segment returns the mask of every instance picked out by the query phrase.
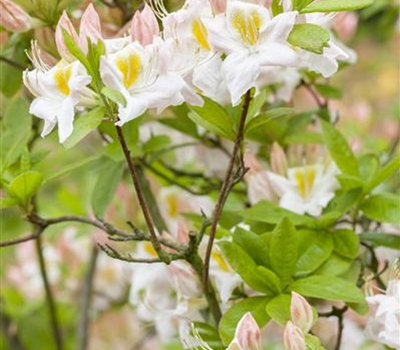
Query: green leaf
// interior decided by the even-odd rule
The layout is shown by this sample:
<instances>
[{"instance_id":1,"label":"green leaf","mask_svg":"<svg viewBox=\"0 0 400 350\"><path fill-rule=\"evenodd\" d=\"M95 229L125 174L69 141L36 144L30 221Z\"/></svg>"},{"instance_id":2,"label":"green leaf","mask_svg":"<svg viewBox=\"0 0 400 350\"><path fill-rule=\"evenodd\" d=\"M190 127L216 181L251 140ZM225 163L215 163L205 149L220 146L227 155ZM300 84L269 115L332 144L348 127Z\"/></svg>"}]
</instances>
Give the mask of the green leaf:
<instances>
[{"instance_id":1,"label":"green leaf","mask_svg":"<svg viewBox=\"0 0 400 350\"><path fill-rule=\"evenodd\" d=\"M373 244L375 246L381 246L400 250L400 236L395 234L384 233L366 232L365 232L360 234L360 240L369 242Z\"/></svg>"},{"instance_id":2,"label":"green leaf","mask_svg":"<svg viewBox=\"0 0 400 350\"><path fill-rule=\"evenodd\" d=\"M73 56L81 62L91 76L93 76L93 71L90 62L79 46L74 40L72 36L69 34L67 30L63 29L62 28L62 33L65 45Z\"/></svg>"},{"instance_id":3,"label":"green leaf","mask_svg":"<svg viewBox=\"0 0 400 350\"><path fill-rule=\"evenodd\" d=\"M282 282L282 286L286 286L290 281L293 275L298 256L298 240L299 242L298 233L288 218L284 218L275 229L272 236L270 244L270 258L272 270L276 273Z\"/></svg>"},{"instance_id":4,"label":"green leaf","mask_svg":"<svg viewBox=\"0 0 400 350\"><path fill-rule=\"evenodd\" d=\"M271 6L272 11L273 15L273 16L277 16L279 14L283 12L283 5L281 4L281 0L273 0Z\"/></svg>"},{"instance_id":5,"label":"green leaf","mask_svg":"<svg viewBox=\"0 0 400 350\"><path fill-rule=\"evenodd\" d=\"M299 11L303 8L310 4L310 3L314 1L315 0L293 0L293 10Z\"/></svg>"},{"instance_id":6,"label":"green leaf","mask_svg":"<svg viewBox=\"0 0 400 350\"><path fill-rule=\"evenodd\" d=\"M341 214L342 215L348 212L358 201L361 197L362 191L362 189L358 188L351 190L347 192L347 191L335 196L334 198L329 204L326 210L325 211L326 213L333 212L337 212Z\"/></svg>"},{"instance_id":7,"label":"green leaf","mask_svg":"<svg viewBox=\"0 0 400 350\"><path fill-rule=\"evenodd\" d=\"M300 13L326 12L352 11L361 9L370 5L375 1L373 0L341 0L343 1L337 0L321 0L323 1L314 2L301 10Z\"/></svg>"},{"instance_id":8,"label":"green leaf","mask_svg":"<svg viewBox=\"0 0 400 350\"><path fill-rule=\"evenodd\" d=\"M341 90L335 87L325 84L315 84L314 86L320 95L328 99L340 99L342 98L342 94Z\"/></svg>"},{"instance_id":9,"label":"green leaf","mask_svg":"<svg viewBox=\"0 0 400 350\"><path fill-rule=\"evenodd\" d=\"M207 98L202 97L205 101L203 107L191 106L192 112L189 113L188 116L192 121L204 128L208 131L219 135L230 140L235 140L235 134L233 126L232 119L224 108L217 103Z\"/></svg>"},{"instance_id":10,"label":"green leaf","mask_svg":"<svg viewBox=\"0 0 400 350\"><path fill-rule=\"evenodd\" d=\"M395 224L400 225L400 201L398 195L387 193L383 194L371 195L368 199L361 204L360 209L364 214L368 218L375 221Z\"/></svg>"},{"instance_id":11,"label":"green leaf","mask_svg":"<svg viewBox=\"0 0 400 350\"><path fill-rule=\"evenodd\" d=\"M350 230L343 229L341 230L337 230L332 233L333 240L335 249L336 252L343 257L353 259L357 256L359 248L359 237L354 231Z\"/></svg>"},{"instance_id":12,"label":"green leaf","mask_svg":"<svg viewBox=\"0 0 400 350\"><path fill-rule=\"evenodd\" d=\"M262 92L255 96L254 96L250 102L249 108L247 113L247 117L246 120L249 121L257 115L258 115L260 110L263 106L265 103L267 99L267 95L266 90L263 90Z\"/></svg>"},{"instance_id":13,"label":"green leaf","mask_svg":"<svg viewBox=\"0 0 400 350\"><path fill-rule=\"evenodd\" d=\"M365 183L364 183L363 179L357 176L345 175L346 174L341 174L336 176L340 184L341 188L345 191L349 191L354 189L363 188Z\"/></svg>"},{"instance_id":14,"label":"green leaf","mask_svg":"<svg viewBox=\"0 0 400 350\"><path fill-rule=\"evenodd\" d=\"M270 279L266 278L266 273L260 273L257 269L257 265L247 253L237 245L234 243L226 241L220 241L218 244L224 256L232 268L242 277L243 281L256 291L262 292L268 295L275 295L280 292L279 280L276 275L271 272L268 277L274 276Z\"/></svg>"},{"instance_id":15,"label":"green leaf","mask_svg":"<svg viewBox=\"0 0 400 350\"><path fill-rule=\"evenodd\" d=\"M101 92L102 94L113 102L124 107L126 107L127 102L126 99L122 93L118 90L106 86L102 88Z\"/></svg>"},{"instance_id":16,"label":"green leaf","mask_svg":"<svg viewBox=\"0 0 400 350\"><path fill-rule=\"evenodd\" d=\"M357 166L358 163L346 140L343 136L335 127L330 124L326 122L321 120L322 128L325 141L331 155L337 165L343 173L352 176L359 177L359 172Z\"/></svg>"},{"instance_id":17,"label":"green leaf","mask_svg":"<svg viewBox=\"0 0 400 350\"><path fill-rule=\"evenodd\" d=\"M286 145L287 144L289 145L294 144L324 144L323 139L321 134L316 132L310 131L302 131L297 133L291 134L286 136L284 140Z\"/></svg>"},{"instance_id":18,"label":"green leaf","mask_svg":"<svg viewBox=\"0 0 400 350\"><path fill-rule=\"evenodd\" d=\"M364 303L364 295L354 284L340 278L332 276L311 276L295 281L292 285L292 290L304 296L335 301L343 301L353 303Z\"/></svg>"},{"instance_id":19,"label":"green leaf","mask_svg":"<svg viewBox=\"0 0 400 350\"><path fill-rule=\"evenodd\" d=\"M273 119L293 114L294 109L285 107L278 107L280 108L275 108L261 114L249 120L246 124L245 133L249 132L263 125Z\"/></svg>"},{"instance_id":20,"label":"green leaf","mask_svg":"<svg viewBox=\"0 0 400 350\"><path fill-rule=\"evenodd\" d=\"M171 144L171 138L167 135L158 135L150 138L143 146L143 150L144 154L151 154L160 150L164 149Z\"/></svg>"},{"instance_id":21,"label":"green leaf","mask_svg":"<svg viewBox=\"0 0 400 350\"><path fill-rule=\"evenodd\" d=\"M35 171L28 171L17 176L10 184L10 189L14 195L18 198L21 204L27 204L31 198L37 191L43 181L43 177L39 172Z\"/></svg>"},{"instance_id":22,"label":"green leaf","mask_svg":"<svg viewBox=\"0 0 400 350\"><path fill-rule=\"evenodd\" d=\"M370 192L370 191L390 177L396 172L400 169L400 157L397 157L393 159L380 170L365 187L365 191L366 193Z\"/></svg>"},{"instance_id":23,"label":"green leaf","mask_svg":"<svg viewBox=\"0 0 400 350\"><path fill-rule=\"evenodd\" d=\"M380 168L380 162L378 156L374 154L363 154L358 160L358 164L360 175L360 176L363 180L364 183L367 183L376 175Z\"/></svg>"},{"instance_id":24,"label":"green leaf","mask_svg":"<svg viewBox=\"0 0 400 350\"><path fill-rule=\"evenodd\" d=\"M227 311L223 315L221 320L219 324L219 330L220 336L223 342L226 346L233 340L235 332L237 325L240 320L247 312L251 312L252 315L261 329L270 319L266 311L266 306L270 299L271 298L265 297L256 296L256 297L247 298L235 304Z\"/></svg>"},{"instance_id":25,"label":"green leaf","mask_svg":"<svg viewBox=\"0 0 400 350\"><path fill-rule=\"evenodd\" d=\"M245 252L251 256L258 265L261 265L266 267L270 267L269 250L269 244L272 234L269 233L261 235L258 235L250 231L245 230L237 227L233 236L233 242L242 248Z\"/></svg>"},{"instance_id":26,"label":"green leaf","mask_svg":"<svg viewBox=\"0 0 400 350\"><path fill-rule=\"evenodd\" d=\"M323 264L330 256L333 250L333 243L331 235L325 231L302 230L298 232L299 238L299 257L296 264L296 276L303 276L311 273Z\"/></svg>"},{"instance_id":27,"label":"green leaf","mask_svg":"<svg viewBox=\"0 0 400 350\"><path fill-rule=\"evenodd\" d=\"M118 185L122 177L124 167L122 163L118 163L113 161L109 159L105 159L104 164L100 171L100 175L93 190L91 201L92 208L94 213L96 217L103 217L106 210L113 198Z\"/></svg>"},{"instance_id":28,"label":"green leaf","mask_svg":"<svg viewBox=\"0 0 400 350\"><path fill-rule=\"evenodd\" d=\"M282 326L286 324L291 318L291 312L290 308L291 302L291 295L282 294L277 296L270 301L268 303L266 307L266 311L271 318Z\"/></svg>"},{"instance_id":29,"label":"green leaf","mask_svg":"<svg viewBox=\"0 0 400 350\"><path fill-rule=\"evenodd\" d=\"M44 182L47 182L56 178L64 175L72 171L87 165L98 159L99 157L98 155L94 155L96 156L87 157L68 165L56 172L55 172L46 178L45 178Z\"/></svg>"},{"instance_id":30,"label":"green leaf","mask_svg":"<svg viewBox=\"0 0 400 350\"><path fill-rule=\"evenodd\" d=\"M353 260L354 259L345 258L335 252L333 252L327 261L320 267L315 271L312 273L315 275L338 276L343 274L347 272L350 268L352 264Z\"/></svg>"},{"instance_id":31,"label":"green leaf","mask_svg":"<svg viewBox=\"0 0 400 350\"><path fill-rule=\"evenodd\" d=\"M330 39L330 35L328 31L322 27L318 25L307 23L303 24L295 24L291 32L288 37L287 41L292 45L317 54L322 54L324 47L328 47L328 42Z\"/></svg>"},{"instance_id":32,"label":"green leaf","mask_svg":"<svg viewBox=\"0 0 400 350\"><path fill-rule=\"evenodd\" d=\"M279 207L271 202L267 201L261 201L255 205L250 208L243 211L236 213L246 219L267 223L273 224L277 224L285 217L289 218L291 222L295 225L302 225L310 227L315 227L318 221L313 218L302 215L297 214L285 209Z\"/></svg>"},{"instance_id":33,"label":"green leaf","mask_svg":"<svg viewBox=\"0 0 400 350\"><path fill-rule=\"evenodd\" d=\"M322 345L320 339L312 335L308 334L305 334L306 349L309 350L326 350Z\"/></svg>"},{"instance_id":34,"label":"green leaf","mask_svg":"<svg viewBox=\"0 0 400 350\"><path fill-rule=\"evenodd\" d=\"M0 209L3 209L11 207L18 205L19 201L16 198L0 197Z\"/></svg>"},{"instance_id":35,"label":"green leaf","mask_svg":"<svg viewBox=\"0 0 400 350\"><path fill-rule=\"evenodd\" d=\"M73 147L78 143L88 134L93 130L97 128L101 123L105 113L105 108L102 106L94 109L84 115L79 116L79 118L75 121L73 133L71 135L67 140L65 140L63 144L66 149L69 149Z\"/></svg>"}]
</instances>

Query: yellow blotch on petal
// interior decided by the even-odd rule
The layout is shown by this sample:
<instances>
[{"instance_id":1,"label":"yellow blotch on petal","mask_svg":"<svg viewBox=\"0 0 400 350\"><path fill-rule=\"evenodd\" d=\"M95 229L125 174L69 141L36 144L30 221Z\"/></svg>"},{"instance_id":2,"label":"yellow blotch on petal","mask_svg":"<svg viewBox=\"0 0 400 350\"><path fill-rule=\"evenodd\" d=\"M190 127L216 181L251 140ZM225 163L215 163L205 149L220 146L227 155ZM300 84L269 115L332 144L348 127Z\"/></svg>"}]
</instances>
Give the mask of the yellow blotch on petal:
<instances>
[{"instance_id":1,"label":"yellow blotch on petal","mask_svg":"<svg viewBox=\"0 0 400 350\"><path fill-rule=\"evenodd\" d=\"M150 242L145 242L144 245L144 250L152 256L152 257L157 258L158 256L155 250Z\"/></svg>"},{"instance_id":2,"label":"yellow blotch on petal","mask_svg":"<svg viewBox=\"0 0 400 350\"><path fill-rule=\"evenodd\" d=\"M220 269L224 272L229 272L230 270L228 265L222 255L217 251L213 250L212 255L212 259L217 262L218 265Z\"/></svg>"},{"instance_id":3,"label":"yellow blotch on petal","mask_svg":"<svg viewBox=\"0 0 400 350\"><path fill-rule=\"evenodd\" d=\"M296 170L295 174L295 178L297 182L299 192L303 198L306 198L310 193L314 185L315 177L316 179L316 170L314 167L310 166L308 167L300 168Z\"/></svg>"},{"instance_id":4,"label":"yellow blotch on petal","mask_svg":"<svg viewBox=\"0 0 400 350\"><path fill-rule=\"evenodd\" d=\"M260 15L257 11L253 11L248 14L238 10L232 14L231 19L231 24L234 29L239 33L243 42L251 46L256 44L258 40L259 36L259 31L261 27L262 23L262 19Z\"/></svg>"},{"instance_id":5,"label":"yellow blotch on petal","mask_svg":"<svg viewBox=\"0 0 400 350\"><path fill-rule=\"evenodd\" d=\"M192 32L195 38L199 44L202 48L209 51L211 49L208 42L208 33L206 28L203 23L200 19L197 19L193 21L192 26Z\"/></svg>"},{"instance_id":6,"label":"yellow blotch on petal","mask_svg":"<svg viewBox=\"0 0 400 350\"><path fill-rule=\"evenodd\" d=\"M60 68L56 70L53 77L57 87L59 91L65 95L69 95L70 93L70 89L68 85L68 83L72 73L72 67L68 67Z\"/></svg>"},{"instance_id":7,"label":"yellow blotch on petal","mask_svg":"<svg viewBox=\"0 0 400 350\"><path fill-rule=\"evenodd\" d=\"M173 193L171 194L169 194L166 199L167 211L169 217L174 218L178 216L179 212L179 201L177 196Z\"/></svg>"},{"instance_id":8,"label":"yellow blotch on petal","mask_svg":"<svg viewBox=\"0 0 400 350\"><path fill-rule=\"evenodd\" d=\"M117 67L123 76L123 82L126 88L130 88L134 84L138 77L140 73L142 67L141 62L139 55L134 53L130 53L129 55L122 57L118 57L115 62Z\"/></svg>"}]
</instances>

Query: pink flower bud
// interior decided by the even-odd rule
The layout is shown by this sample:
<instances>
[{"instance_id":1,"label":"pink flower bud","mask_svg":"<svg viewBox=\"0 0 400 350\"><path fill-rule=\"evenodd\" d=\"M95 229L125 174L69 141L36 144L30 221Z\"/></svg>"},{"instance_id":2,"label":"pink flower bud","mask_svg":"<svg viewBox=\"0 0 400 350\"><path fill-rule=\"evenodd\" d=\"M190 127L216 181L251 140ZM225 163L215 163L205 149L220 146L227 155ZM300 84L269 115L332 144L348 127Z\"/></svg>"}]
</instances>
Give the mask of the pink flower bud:
<instances>
[{"instance_id":1,"label":"pink flower bud","mask_svg":"<svg viewBox=\"0 0 400 350\"><path fill-rule=\"evenodd\" d=\"M271 159L271 167L273 171L274 172L283 176L286 176L288 166L287 161L287 159L285 153L282 148L278 143L274 142L272 146Z\"/></svg>"},{"instance_id":2,"label":"pink flower bud","mask_svg":"<svg viewBox=\"0 0 400 350\"><path fill-rule=\"evenodd\" d=\"M55 34L55 38L57 49L61 57L68 61L73 60L73 56L70 53L65 43L63 33L64 29L68 33L77 44L79 44L79 39L75 29L73 25L66 12L64 11L57 25Z\"/></svg>"},{"instance_id":3,"label":"pink flower bud","mask_svg":"<svg viewBox=\"0 0 400 350\"><path fill-rule=\"evenodd\" d=\"M229 348L235 349L235 345L239 345L240 349L251 350L262 350L261 339L261 332L259 327L255 320L250 312L248 312L242 317L237 326L234 339L231 344Z\"/></svg>"},{"instance_id":4,"label":"pink flower bud","mask_svg":"<svg viewBox=\"0 0 400 350\"><path fill-rule=\"evenodd\" d=\"M93 43L97 43L98 40L102 38L100 20L98 14L91 3L86 9L82 16L80 26L79 41L80 39L80 46L85 53L87 50L87 39L89 38Z\"/></svg>"},{"instance_id":5,"label":"pink flower bud","mask_svg":"<svg viewBox=\"0 0 400 350\"><path fill-rule=\"evenodd\" d=\"M302 330L291 322L292 321L288 321L284 330L283 336L283 340L284 344L286 350L306 350L305 336Z\"/></svg>"},{"instance_id":6,"label":"pink flower bud","mask_svg":"<svg viewBox=\"0 0 400 350\"><path fill-rule=\"evenodd\" d=\"M312 308L305 298L298 294L292 291L291 308L291 317L294 324L298 327L305 333L306 333L310 330L314 323L314 317Z\"/></svg>"},{"instance_id":7,"label":"pink flower bud","mask_svg":"<svg viewBox=\"0 0 400 350\"><path fill-rule=\"evenodd\" d=\"M10 1L6 0L0 0L0 23L6 30L14 32L21 32L28 31L31 27L31 19L27 13L19 6Z\"/></svg>"},{"instance_id":8,"label":"pink flower bud","mask_svg":"<svg viewBox=\"0 0 400 350\"><path fill-rule=\"evenodd\" d=\"M214 15L215 14L223 13L226 11L227 1L228 0L209 0L210 3L212 7Z\"/></svg>"},{"instance_id":9,"label":"pink flower bud","mask_svg":"<svg viewBox=\"0 0 400 350\"><path fill-rule=\"evenodd\" d=\"M156 18L151 8L146 4L142 11L136 11L133 17L131 24L131 36L133 41L138 41L144 46L152 43L154 36L159 35L159 26Z\"/></svg>"}]
</instances>

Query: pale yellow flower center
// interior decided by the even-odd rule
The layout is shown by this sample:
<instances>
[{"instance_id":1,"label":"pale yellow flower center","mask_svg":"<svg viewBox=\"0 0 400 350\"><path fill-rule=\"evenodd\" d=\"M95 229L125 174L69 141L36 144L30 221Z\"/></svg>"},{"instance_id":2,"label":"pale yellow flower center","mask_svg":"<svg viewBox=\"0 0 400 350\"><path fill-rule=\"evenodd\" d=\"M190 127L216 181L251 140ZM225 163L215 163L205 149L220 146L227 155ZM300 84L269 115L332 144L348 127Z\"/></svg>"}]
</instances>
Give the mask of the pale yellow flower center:
<instances>
[{"instance_id":1,"label":"pale yellow flower center","mask_svg":"<svg viewBox=\"0 0 400 350\"><path fill-rule=\"evenodd\" d=\"M296 170L294 175L297 182L297 185L299 192L303 198L305 198L309 195L312 190L316 176L316 171L315 167L311 166L306 167L300 168Z\"/></svg>"},{"instance_id":2,"label":"pale yellow flower center","mask_svg":"<svg viewBox=\"0 0 400 350\"><path fill-rule=\"evenodd\" d=\"M261 27L262 23L262 19L260 15L257 11L252 11L251 13L247 14L241 11L237 10L232 13L231 18L231 24L234 29L238 32L243 42L249 45L255 45L258 41L259 35L259 31Z\"/></svg>"},{"instance_id":3,"label":"pale yellow flower center","mask_svg":"<svg viewBox=\"0 0 400 350\"><path fill-rule=\"evenodd\" d=\"M73 67L69 66L68 67L60 68L56 70L53 76L54 80L59 91L65 95L69 95L70 93L70 89L68 85L68 83L72 73L72 68Z\"/></svg>"},{"instance_id":4,"label":"pale yellow flower center","mask_svg":"<svg viewBox=\"0 0 400 350\"><path fill-rule=\"evenodd\" d=\"M203 23L200 19L195 19L192 24L192 32L195 38L199 44L202 48L209 51L211 49L208 42L208 33L206 28Z\"/></svg>"},{"instance_id":5,"label":"pale yellow flower center","mask_svg":"<svg viewBox=\"0 0 400 350\"><path fill-rule=\"evenodd\" d=\"M117 67L123 76L123 82L126 88L130 88L135 82L138 78L142 67L140 58L138 54L134 53L130 53L127 55L122 57L118 57L115 62Z\"/></svg>"}]
</instances>

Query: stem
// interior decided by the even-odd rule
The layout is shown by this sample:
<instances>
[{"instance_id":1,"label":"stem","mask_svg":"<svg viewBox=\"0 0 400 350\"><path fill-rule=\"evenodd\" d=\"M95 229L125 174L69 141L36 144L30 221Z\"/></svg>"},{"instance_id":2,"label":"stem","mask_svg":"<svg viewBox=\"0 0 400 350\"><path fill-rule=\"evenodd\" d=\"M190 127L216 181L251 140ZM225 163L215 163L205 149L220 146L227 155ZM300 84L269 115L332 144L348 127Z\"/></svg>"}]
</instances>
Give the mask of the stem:
<instances>
[{"instance_id":1,"label":"stem","mask_svg":"<svg viewBox=\"0 0 400 350\"><path fill-rule=\"evenodd\" d=\"M18 350L27 350L23 344L17 332L17 329L13 323L12 319L5 313L1 311L3 308L1 304L0 305L0 326L1 332L6 340L7 345L8 343L9 349Z\"/></svg>"},{"instance_id":2,"label":"stem","mask_svg":"<svg viewBox=\"0 0 400 350\"><path fill-rule=\"evenodd\" d=\"M151 242L155 250L160 258L163 259L164 257L163 251L159 242L157 236L154 226L153 220L148 207L140 186L136 169L134 164L130 156L130 152L125 140L123 132L121 126L116 126L118 137L120 143L125 157L129 168L131 177L138 199L145 221L149 231L150 237Z\"/></svg>"},{"instance_id":3,"label":"stem","mask_svg":"<svg viewBox=\"0 0 400 350\"><path fill-rule=\"evenodd\" d=\"M218 199L214 209L208 243L205 257L204 268L204 281L205 293L209 287L209 269L211 254L216 233L217 226L226 200L229 194L231 188L234 183L233 174L234 176L234 167L236 159L242 145L244 134L245 123L251 99L251 93L250 90L245 94L243 106L233 150Z\"/></svg>"},{"instance_id":4,"label":"stem","mask_svg":"<svg viewBox=\"0 0 400 350\"><path fill-rule=\"evenodd\" d=\"M38 256L40 271L43 282L45 287L46 299L48 304L51 326L56 347L57 350L62 350L62 337L61 332L60 325L58 320L56 307L53 296L50 286L46 269L46 266L43 254L43 250L41 238L42 237L38 236L35 241L36 245L36 249Z\"/></svg>"},{"instance_id":5,"label":"stem","mask_svg":"<svg viewBox=\"0 0 400 350\"><path fill-rule=\"evenodd\" d=\"M152 217L159 232L163 232L164 231L168 232L167 226L159 210L159 208L148 181L146 177L143 169L141 166L137 166L136 171L137 169L138 180L144 196L149 204L149 209Z\"/></svg>"},{"instance_id":6,"label":"stem","mask_svg":"<svg viewBox=\"0 0 400 350\"><path fill-rule=\"evenodd\" d=\"M3 56L0 56L0 61L2 61L15 68L19 70L23 71L28 68L19 63L7 58Z\"/></svg>"},{"instance_id":7,"label":"stem","mask_svg":"<svg viewBox=\"0 0 400 350\"><path fill-rule=\"evenodd\" d=\"M95 244L92 248L91 256L89 263L88 268L85 274L82 295L80 306L80 317L78 325L78 343L77 350L86 350L88 345L89 312L91 304L91 300L93 289L93 284L95 273L98 254L99 251Z\"/></svg>"}]
</instances>

